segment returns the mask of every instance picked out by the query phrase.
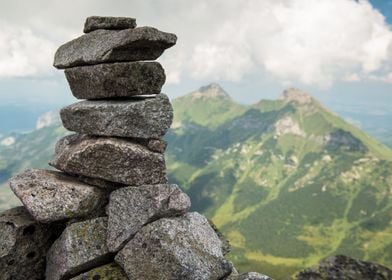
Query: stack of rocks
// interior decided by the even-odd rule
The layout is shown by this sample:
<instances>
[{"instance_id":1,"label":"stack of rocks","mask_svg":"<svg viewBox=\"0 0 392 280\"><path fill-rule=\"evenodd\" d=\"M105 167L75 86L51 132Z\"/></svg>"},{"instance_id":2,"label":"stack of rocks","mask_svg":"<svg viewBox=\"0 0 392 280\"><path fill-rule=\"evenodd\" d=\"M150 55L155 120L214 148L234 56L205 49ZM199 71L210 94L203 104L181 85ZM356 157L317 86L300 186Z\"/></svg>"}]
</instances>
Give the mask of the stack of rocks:
<instances>
[{"instance_id":1,"label":"stack of rocks","mask_svg":"<svg viewBox=\"0 0 392 280\"><path fill-rule=\"evenodd\" d=\"M136 28L136 20L131 18L91 17L86 21L84 30L86 34L61 46L56 53L54 64L55 68L64 69L73 95L79 99L88 99L63 108L60 113L63 124L67 129L77 133L59 140L56 146L55 157L49 164L60 171L38 170L28 170L11 179L10 186L25 206L7 211L0 216L0 263L1 279L145 279L268 279L261 275L253 274L239 275L223 255L227 252L227 243L208 220L198 213L186 213L190 206L190 198L177 186L167 182L164 154L166 143L161 139L172 123L173 111L168 97L160 92L165 80L164 70L158 62L154 62L165 50L176 43L176 36L150 27Z\"/></svg>"}]
</instances>

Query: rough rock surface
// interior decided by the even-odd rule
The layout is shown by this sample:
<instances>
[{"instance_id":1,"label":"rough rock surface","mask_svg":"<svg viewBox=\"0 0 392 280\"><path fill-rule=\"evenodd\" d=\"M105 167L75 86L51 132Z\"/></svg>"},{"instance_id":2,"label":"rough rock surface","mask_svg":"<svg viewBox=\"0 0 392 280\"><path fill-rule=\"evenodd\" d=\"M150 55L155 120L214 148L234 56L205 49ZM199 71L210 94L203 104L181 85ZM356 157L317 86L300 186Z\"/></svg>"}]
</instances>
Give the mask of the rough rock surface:
<instances>
[{"instance_id":1,"label":"rough rock surface","mask_svg":"<svg viewBox=\"0 0 392 280\"><path fill-rule=\"evenodd\" d=\"M249 272L240 275L236 277L238 278L233 278L233 280L235 279L236 280L271 280L273 279L265 275L259 273L253 272Z\"/></svg>"},{"instance_id":2,"label":"rough rock surface","mask_svg":"<svg viewBox=\"0 0 392 280\"><path fill-rule=\"evenodd\" d=\"M143 60L155 60L163 53L165 49L172 47L176 43L177 37L173 34L163 32L151 27L139 27L141 28L118 30L96 30L81 36L61 46L56 52L54 62L55 68L62 69L77 66L91 65L110 62L138 61Z\"/></svg>"},{"instance_id":3,"label":"rough rock surface","mask_svg":"<svg viewBox=\"0 0 392 280\"><path fill-rule=\"evenodd\" d=\"M164 153L166 149L167 145L167 144L164 140L158 139L149 139L147 144L146 146L152 151L160 153Z\"/></svg>"},{"instance_id":4,"label":"rough rock surface","mask_svg":"<svg viewBox=\"0 0 392 280\"><path fill-rule=\"evenodd\" d=\"M44 279L45 267L45 261L46 253L49 248L58 235L58 230L53 226L44 225L35 222L26 210L22 207L18 207L6 211L0 214L0 280L9 280Z\"/></svg>"},{"instance_id":5,"label":"rough rock surface","mask_svg":"<svg viewBox=\"0 0 392 280\"><path fill-rule=\"evenodd\" d=\"M14 177L10 181L10 187L16 195L19 198L36 221L46 223L87 216L102 207L107 201L107 194L101 189L82 183L75 178L60 172L45 170L39 170L29 169Z\"/></svg>"},{"instance_id":6,"label":"rough rock surface","mask_svg":"<svg viewBox=\"0 0 392 280\"><path fill-rule=\"evenodd\" d=\"M189 197L185 193L181 191L177 185L167 184L160 184L156 185L147 185L135 187L122 188L111 193L110 200L107 210L109 218L108 223L108 233L107 244L110 251L115 252L119 251L144 225L160 218L166 217L177 216L184 213L190 208L191 204Z\"/></svg>"},{"instance_id":7,"label":"rough rock surface","mask_svg":"<svg viewBox=\"0 0 392 280\"><path fill-rule=\"evenodd\" d=\"M91 16L86 19L83 32L88 33L95 30L100 29L120 30L125 29L131 29L136 27L136 20L135 18L123 17L115 17Z\"/></svg>"},{"instance_id":8,"label":"rough rock surface","mask_svg":"<svg viewBox=\"0 0 392 280\"><path fill-rule=\"evenodd\" d=\"M173 110L167 95L160 94L155 97L124 100L112 100L82 101L68 106L61 109L60 114L64 127L69 130L90 135L111 136L148 139L151 138L159 138L164 135L172 123L173 117Z\"/></svg>"},{"instance_id":9,"label":"rough rock surface","mask_svg":"<svg viewBox=\"0 0 392 280\"><path fill-rule=\"evenodd\" d=\"M67 227L59 238L55 242L48 252L47 256L46 279L49 280L68 279L81 273L82 272L110 262L111 256L106 245L107 225L107 218L103 217L72 224Z\"/></svg>"},{"instance_id":10,"label":"rough rock surface","mask_svg":"<svg viewBox=\"0 0 392 280\"><path fill-rule=\"evenodd\" d=\"M77 99L100 99L105 98L128 97L139 95L148 95L159 94L165 81L165 74L161 65L157 62L125 62L123 63L100 64L91 66L85 66L69 68L65 70L65 74L73 94Z\"/></svg>"},{"instance_id":11,"label":"rough rock surface","mask_svg":"<svg viewBox=\"0 0 392 280\"><path fill-rule=\"evenodd\" d=\"M296 279L301 280L338 280L342 279L349 280L387 280L392 279L392 270L381 265L354 259L340 254L339 256L331 257L321 261L318 267L306 269L298 274Z\"/></svg>"},{"instance_id":12,"label":"rough rock surface","mask_svg":"<svg viewBox=\"0 0 392 280\"><path fill-rule=\"evenodd\" d=\"M115 263L111 263L106 265L95 268L89 271L71 279L72 280L128 280L128 279L125 273L121 268L120 266Z\"/></svg>"},{"instance_id":13,"label":"rough rock surface","mask_svg":"<svg viewBox=\"0 0 392 280\"><path fill-rule=\"evenodd\" d=\"M98 187L102 189L103 189L109 193L115 190L120 188L127 187L127 185L119 183L109 181L97 178L93 178L80 175L75 175L76 178L82 182L86 183L86 184Z\"/></svg>"},{"instance_id":14,"label":"rough rock surface","mask_svg":"<svg viewBox=\"0 0 392 280\"><path fill-rule=\"evenodd\" d=\"M126 139L111 138L103 137L94 137L76 134L63 137L56 145L55 158L49 163L54 167L67 173L85 176L135 186L147 184L167 183L164 155L152 152L142 145L134 143Z\"/></svg>"},{"instance_id":15,"label":"rough rock surface","mask_svg":"<svg viewBox=\"0 0 392 280\"><path fill-rule=\"evenodd\" d=\"M135 236L117 255L115 259L124 270L130 279L143 279L147 280L158 279L177 279L188 280L221 279L231 273L231 265L223 258L221 242L216 234L209 224L206 218L197 213L189 213L183 216L174 218L164 218L149 224L142 228Z\"/></svg>"},{"instance_id":16,"label":"rough rock surface","mask_svg":"<svg viewBox=\"0 0 392 280\"><path fill-rule=\"evenodd\" d=\"M214 223L212 220L208 219L208 221L210 225L214 230L217 235L221 241L222 243L222 251L223 255L224 255L228 254L231 250L231 246L229 241L218 228Z\"/></svg>"}]
</instances>

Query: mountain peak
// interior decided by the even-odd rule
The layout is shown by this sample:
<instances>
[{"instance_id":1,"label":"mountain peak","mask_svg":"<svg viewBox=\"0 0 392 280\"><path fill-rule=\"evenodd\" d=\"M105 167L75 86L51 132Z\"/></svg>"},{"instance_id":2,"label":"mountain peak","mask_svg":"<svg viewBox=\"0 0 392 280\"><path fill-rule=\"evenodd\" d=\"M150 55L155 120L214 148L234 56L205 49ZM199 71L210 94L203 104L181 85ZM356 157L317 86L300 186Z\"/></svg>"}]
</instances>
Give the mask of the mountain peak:
<instances>
[{"instance_id":1,"label":"mountain peak","mask_svg":"<svg viewBox=\"0 0 392 280\"><path fill-rule=\"evenodd\" d=\"M290 101L294 101L299 103L300 104L308 104L312 102L313 100L312 96L309 94L299 89L295 88L289 88L285 90L280 98L281 99L289 102Z\"/></svg>"},{"instance_id":2,"label":"mountain peak","mask_svg":"<svg viewBox=\"0 0 392 280\"><path fill-rule=\"evenodd\" d=\"M202 97L216 98L218 97L223 98L230 99L230 97L228 93L217 83L211 83L211 84L198 88L200 89L191 93L191 96L195 98L204 98Z\"/></svg>"}]
</instances>

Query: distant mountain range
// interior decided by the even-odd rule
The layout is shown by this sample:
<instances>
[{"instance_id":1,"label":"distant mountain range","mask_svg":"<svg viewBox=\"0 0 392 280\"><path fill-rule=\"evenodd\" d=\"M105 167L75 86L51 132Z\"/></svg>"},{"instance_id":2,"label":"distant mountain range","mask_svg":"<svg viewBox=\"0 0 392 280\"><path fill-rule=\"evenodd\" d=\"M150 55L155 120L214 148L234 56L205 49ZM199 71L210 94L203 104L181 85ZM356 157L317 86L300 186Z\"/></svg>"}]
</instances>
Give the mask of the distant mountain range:
<instances>
[{"instance_id":1,"label":"distant mountain range","mask_svg":"<svg viewBox=\"0 0 392 280\"><path fill-rule=\"evenodd\" d=\"M285 279L305 267L312 266L324 257L343 253L361 259L374 261L388 266L392 265L392 150L381 144L324 107L309 95L296 89L289 89L277 100L262 100L256 104L247 106L236 103L218 84L212 84L172 101L176 117L166 139L169 143L167 154L167 162L170 180L182 186L191 197L194 209L205 214L213 220L230 240L233 248L231 258L240 270L260 271L277 279ZM44 168L52 155L55 142L67 132L57 122L25 135L15 134L12 143L0 144L0 184L4 185L10 176L28 167ZM15 202L8 189L3 187L0 191L0 205L7 208Z\"/></svg>"}]
</instances>

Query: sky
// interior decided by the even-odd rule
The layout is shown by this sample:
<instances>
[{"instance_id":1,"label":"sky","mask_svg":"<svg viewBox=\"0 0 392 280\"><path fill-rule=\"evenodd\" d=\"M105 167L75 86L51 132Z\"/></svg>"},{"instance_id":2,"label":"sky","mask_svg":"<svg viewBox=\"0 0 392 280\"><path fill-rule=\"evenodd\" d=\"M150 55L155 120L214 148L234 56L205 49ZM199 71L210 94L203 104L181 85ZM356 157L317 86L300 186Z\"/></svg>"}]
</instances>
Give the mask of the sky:
<instances>
[{"instance_id":1,"label":"sky","mask_svg":"<svg viewBox=\"0 0 392 280\"><path fill-rule=\"evenodd\" d=\"M172 98L186 93L212 82L218 82L239 102L250 103L267 98L276 98L286 87L297 87L313 94L323 101L333 103L377 104L385 107L392 103L392 0L247 0L202 0L194 1L172 0L40 0L28 1L16 0L10 1L0 0L0 104L16 103L47 104L61 104L73 101L63 73L52 67L54 53L60 45L82 34L85 18L92 15L124 16L135 17L139 26L153 26L161 30L178 34L177 45L167 50L159 60L165 68L167 79L164 91Z\"/></svg>"}]
</instances>

